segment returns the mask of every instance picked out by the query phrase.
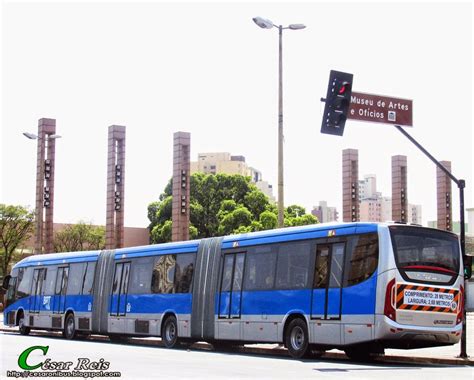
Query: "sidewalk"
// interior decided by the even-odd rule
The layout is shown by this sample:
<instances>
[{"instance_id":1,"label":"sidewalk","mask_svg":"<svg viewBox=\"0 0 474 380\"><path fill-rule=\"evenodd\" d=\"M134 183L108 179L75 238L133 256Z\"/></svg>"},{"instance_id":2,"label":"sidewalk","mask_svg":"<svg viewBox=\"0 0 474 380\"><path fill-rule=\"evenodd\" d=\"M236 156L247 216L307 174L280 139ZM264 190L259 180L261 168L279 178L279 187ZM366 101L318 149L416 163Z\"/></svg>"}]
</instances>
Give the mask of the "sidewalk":
<instances>
[{"instance_id":1,"label":"sidewalk","mask_svg":"<svg viewBox=\"0 0 474 380\"><path fill-rule=\"evenodd\" d=\"M474 312L467 313L467 347L466 351L468 355L467 359L459 358L460 350L460 342L456 345L407 350L397 349L385 349L385 355L376 359L376 361L398 363L427 364L450 365L465 365L474 366ZM279 345L273 344L251 344L235 350L242 353L265 354L287 356L287 351ZM132 338L132 342L137 344L156 345L162 346L161 339L152 337L148 338ZM335 349L327 352L323 357L333 359L346 359L345 354L339 350ZM17 327L11 328L3 325L3 318L0 322L0 332L7 332L18 331ZM197 343L192 346L198 349L211 349L210 345L206 343ZM95 340L109 340L104 336L94 336ZM43 332L46 334L60 334L57 332Z\"/></svg>"}]
</instances>

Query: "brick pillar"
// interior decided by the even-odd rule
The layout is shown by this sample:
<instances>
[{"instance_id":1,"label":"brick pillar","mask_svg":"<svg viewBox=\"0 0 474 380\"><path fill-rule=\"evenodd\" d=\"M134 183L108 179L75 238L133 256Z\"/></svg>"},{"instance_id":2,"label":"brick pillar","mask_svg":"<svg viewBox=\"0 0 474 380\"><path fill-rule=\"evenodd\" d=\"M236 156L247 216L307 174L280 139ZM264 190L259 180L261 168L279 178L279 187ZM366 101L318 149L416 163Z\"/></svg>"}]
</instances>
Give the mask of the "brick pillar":
<instances>
[{"instance_id":1,"label":"brick pillar","mask_svg":"<svg viewBox=\"0 0 474 380\"><path fill-rule=\"evenodd\" d=\"M178 241L189 240L189 222L190 218L189 211L190 185L190 133L182 132L174 132L173 165L172 192L173 197L172 204L172 241Z\"/></svg>"},{"instance_id":2,"label":"brick pillar","mask_svg":"<svg viewBox=\"0 0 474 380\"><path fill-rule=\"evenodd\" d=\"M35 214L36 212L35 223L35 253L37 254L53 252L53 225L54 203L54 184L55 162L55 141L56 123L55 119L42 118L38 122L37 155L36 201Z\"/></svg>"},{"instance_id":3,"label":"brick pillar","mask_svg":"<svg viewBox=\"0 0 474 380\"><path fill-rule=\"evenodd\" d=\"M108 136L108 152L107 175L107 190L106 223L106 249L114 249L123 247L124 243L124 203L125 173L125 146L126 126L113 125L109 127Z\"/></svg>"},{"instance_id":4,"label":"brick pillar","mask_svg":"<svg viewBox=\"0 0 474 380\"><path fill-rule=\"evenodd\" d=\"M354 222L359 221L359 200L358 177L358 150L354 149L345 149L343 152L343 192L343 222Z\"/></svg>"},{"instance_id":5,"label":"brick pillar","mask_svg":"<svg viewBox=\"0 0 474 380\"><path fill-rule=\"evenodd\" d=\"M437 168L437 228L449 231L452 231L452 187L451 180L441 169ZM451 173L451 161L441 161L440 163Z\"/></svg>"},{"instance_id":6,"label":"brick pillar","mask_svg":"<svg viewBox=\"0 0 474 380\"><path fill-rule=\"evenodd\" d=\"M408 205L407 182L407 157L402 155L392 156L392 220L399 222L408 222Z\"/></svg>"}]
</instances>

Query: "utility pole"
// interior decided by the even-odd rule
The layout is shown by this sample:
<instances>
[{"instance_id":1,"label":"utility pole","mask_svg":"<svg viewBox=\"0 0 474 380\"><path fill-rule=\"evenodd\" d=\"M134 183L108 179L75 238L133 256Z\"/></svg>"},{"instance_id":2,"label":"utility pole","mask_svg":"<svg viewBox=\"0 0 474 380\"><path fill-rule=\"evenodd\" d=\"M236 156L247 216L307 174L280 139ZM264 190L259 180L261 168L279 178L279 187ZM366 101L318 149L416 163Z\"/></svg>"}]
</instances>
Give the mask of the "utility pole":
<instances>
[{"instance_id":1,"label":"utility pole","mask_svg":"<svg viewBox=\"0 0 474 380\"><path fill-rule=\"evenodd\" d=\"M466 261L465 244L465 222L464 199L464 195L465 181L462 179L458 179L438 161L420 144L399 125L394 126L404 135L418 148L441 170L458 186L460 201L460 242L463 261L463 268ZM464 284L464 292L462 301L464 306L463 313L461 344L461 349L459 357L464 359L468 358L466 346L467 346L467 335L466 331L467 327L466 318L466 298L467 282L465 279Z\"/></svg>"}]
</instances>

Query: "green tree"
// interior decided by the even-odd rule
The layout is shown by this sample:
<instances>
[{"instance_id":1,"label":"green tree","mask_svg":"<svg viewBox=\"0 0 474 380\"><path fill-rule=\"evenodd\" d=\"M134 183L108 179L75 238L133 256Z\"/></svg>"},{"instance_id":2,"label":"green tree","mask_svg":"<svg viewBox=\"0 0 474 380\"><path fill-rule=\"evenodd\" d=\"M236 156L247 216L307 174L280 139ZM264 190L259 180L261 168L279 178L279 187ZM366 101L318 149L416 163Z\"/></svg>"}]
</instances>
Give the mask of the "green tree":
<instances>
[{"instance_id":1,"label":"green tree","mask_svg":"<svg viewBox=\"0 0 474 380\"><path fill-rule=\"evenodd\" d=\"M95 226L90 223L88 224L82 221L78 222L80 223L67 225L64 229L55 233L53 241L53 244L55 252L69 252L91 250L99 250L105 248L105 228L102 226Z\"/></svg>"},{"instance_id":2,"label":"green tree","mask_svg":"<svg viewBox=\"0 0 474 380\"><path fill-rule=\"evenodd\" d=\"M269 211L265 211L260 214L259 221L263 228L262 227L263 230L274 229L276 228L278 223L277 216L274 212Z\"/></svg>"},{"instance_id":3,"label":"green tree","mask_svg":"<svg viewBox=\"0 0 474 380\"><path fill-rule=\"evenodd\" d=\"M23 206L19 206L0 204L0 249L2 257L0 269L2 275L8 274L8 268L12 260L14 254L17 248L32 235L34 227L34 213Z\"/></svg>"},{"instance_id":4,"label":"green tree","mask_svg":"<svg viewBox=\"0 0 474 380\"><path fill-rule=\"evenodd\" d=\"M213 174L194 173L190 178L190 239L203 238L238 233L244 233L276 228L277 224L277 209L275 205L269 202L269 198L252 184L249 177L244 177L240 175ZM148 217L150 221L151 242L156 243L171 241L172 213L172 179L166 186L158 201L150 203L148 207ZM285 210L285 226L300 225L317 222L313 216L305 214L305 209L297 205L292 205Z\"/></svg>"}]
</instances>

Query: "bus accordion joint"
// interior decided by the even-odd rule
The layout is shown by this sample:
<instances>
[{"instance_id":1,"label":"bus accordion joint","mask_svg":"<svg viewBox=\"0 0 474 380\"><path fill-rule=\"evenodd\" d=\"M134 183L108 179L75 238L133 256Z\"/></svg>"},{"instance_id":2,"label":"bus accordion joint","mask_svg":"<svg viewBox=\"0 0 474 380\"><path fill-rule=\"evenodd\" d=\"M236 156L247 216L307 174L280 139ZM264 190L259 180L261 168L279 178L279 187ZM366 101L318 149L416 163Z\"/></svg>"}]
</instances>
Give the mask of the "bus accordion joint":
<instances>
[{"instance_id":1,"label":"bus accordion joint","mask_svg":"<svg viewBox=\"0 0 474 380\"><path fill-rule=\"evenodd\" d=\"M393 278L388 284L386 290L385 300L384 311L384 315L394 321L396 316L395 309L394 307L395 303L393 299L394 298L395 282L395 278Z\"/></svg>"}]
</instances>

